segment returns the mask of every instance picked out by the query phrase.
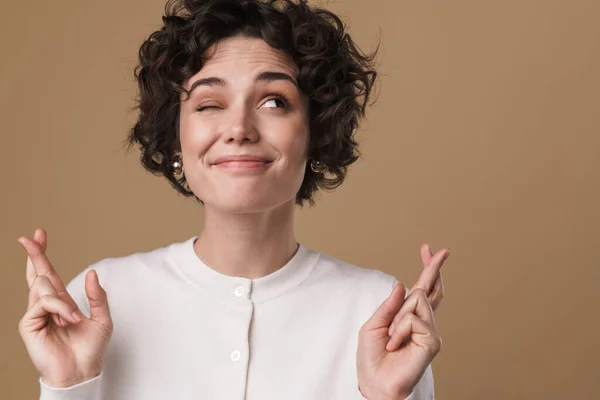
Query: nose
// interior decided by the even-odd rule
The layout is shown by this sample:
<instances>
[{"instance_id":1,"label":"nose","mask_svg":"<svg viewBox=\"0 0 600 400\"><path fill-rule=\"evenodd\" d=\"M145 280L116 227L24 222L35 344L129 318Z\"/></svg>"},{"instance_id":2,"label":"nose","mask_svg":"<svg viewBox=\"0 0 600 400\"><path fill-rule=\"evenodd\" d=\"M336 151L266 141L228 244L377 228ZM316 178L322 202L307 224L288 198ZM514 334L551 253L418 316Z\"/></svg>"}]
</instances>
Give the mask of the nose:
<instances>
[{"instance_id":1,"label":"nose","mask_svg":"<svg viewBox=\"0 0 600 400\"><path fill-rule=\"evenodd\" d=\"M254 123L252 111L247 109L245 106L241 106L236 109L231 108L229 128L224 133L224 140L228 143L234 143L255 142L258 140L259 136L258 132Z\"/></svg>"}]
</instances>

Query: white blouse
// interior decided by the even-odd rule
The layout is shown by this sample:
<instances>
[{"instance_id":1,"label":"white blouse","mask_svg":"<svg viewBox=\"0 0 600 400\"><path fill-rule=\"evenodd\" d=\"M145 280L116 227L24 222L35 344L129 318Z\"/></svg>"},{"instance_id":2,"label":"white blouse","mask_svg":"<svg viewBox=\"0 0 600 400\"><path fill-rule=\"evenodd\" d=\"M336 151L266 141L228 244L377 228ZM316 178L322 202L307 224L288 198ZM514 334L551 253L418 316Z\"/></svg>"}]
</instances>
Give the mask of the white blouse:
<instances>
[{"instance_id":1,"label":"white blouse","mask_svg":"<svg viewBox=\"0 0 600 400\"><path fill-rule=\"evenodd\" d=\"M359 329L390 294L397 279L380 271L358 267L299 245L297 252L285 266L270 275L257 279L226 276L210 268L196 256L193 246L196 236L152 251L118 258L109 258L92 265L75 277L66 287L86 316L90 315L84 288L85 273L92 268L97 271L101 285L107 293L114 325L113 333L105 354L102 374L92 379L68 388L50 388L40 378L41 400L149 400L153 399L296 400L333 400L364 399L358 388L356 356ZM434 400L434 383L430 364L409 399L414 400Z\"/></svg>"}]
</instances>

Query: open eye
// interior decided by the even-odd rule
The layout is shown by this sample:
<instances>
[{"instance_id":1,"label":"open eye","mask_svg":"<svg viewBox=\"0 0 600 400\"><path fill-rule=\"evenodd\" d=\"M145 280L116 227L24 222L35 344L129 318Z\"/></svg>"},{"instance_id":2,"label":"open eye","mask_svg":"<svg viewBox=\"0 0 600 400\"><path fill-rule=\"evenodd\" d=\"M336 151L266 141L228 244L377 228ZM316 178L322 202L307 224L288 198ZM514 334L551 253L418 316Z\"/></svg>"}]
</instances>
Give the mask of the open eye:
<instances>
[{"instance_id":1,"label":"open eye","mask_svg":"<svg viewBox=\"0 0 600 400\"><path fill-rule=\"evenodd\" d=\"M279 96L272 97L268 99L264 104L263 102L263 106L267 106L267 108L288 108L289 106L289 102L288 100L285 96L281 95L277 95Z\"/></svg>"}]
</instances>

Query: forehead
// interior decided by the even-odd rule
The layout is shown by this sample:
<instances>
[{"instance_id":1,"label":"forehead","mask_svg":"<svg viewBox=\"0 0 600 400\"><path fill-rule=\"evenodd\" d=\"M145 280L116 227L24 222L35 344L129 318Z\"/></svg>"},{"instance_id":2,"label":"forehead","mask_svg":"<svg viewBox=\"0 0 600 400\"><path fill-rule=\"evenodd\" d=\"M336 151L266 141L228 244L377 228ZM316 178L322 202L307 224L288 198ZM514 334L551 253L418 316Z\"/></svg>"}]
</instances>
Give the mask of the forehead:
<instances>
[{"instance_id":1,"label":"forehead","mask_svg":"<svg viewBox=\"0 0 600 400\"><path fill-rule=\"evenodd\" d=\"M261 39L244 37L233 37L222 40L208 49L205 54L208 58L199 72L187 81L186 88L190 88L191 83L200 77L217 75L226 79L238 79L245 76L254 78L255 74L265 71L285 72L293 77L297 75L297 67L293 61L282 51L273 48Z\"/></svg>"}]
</instances>

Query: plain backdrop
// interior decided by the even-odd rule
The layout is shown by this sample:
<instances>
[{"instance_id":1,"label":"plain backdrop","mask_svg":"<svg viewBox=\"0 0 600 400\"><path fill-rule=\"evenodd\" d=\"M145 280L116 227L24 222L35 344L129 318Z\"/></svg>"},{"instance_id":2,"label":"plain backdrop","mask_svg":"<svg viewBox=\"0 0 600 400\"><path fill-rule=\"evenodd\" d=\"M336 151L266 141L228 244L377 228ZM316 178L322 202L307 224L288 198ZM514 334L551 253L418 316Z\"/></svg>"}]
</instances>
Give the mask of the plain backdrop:
<instances>
[{"instance_id":1,"label":"plain backdrop","mask_svg":"<svg viewBox=\"0 0 600 400\"><path fill-rule=\"evenodd\" d=\"M306 246L364 267L384 270L410 286L421 272L419 245L430 241L436 250L447 246L453 251L443 270L446 295L436 317L444 345L433 364L437 399L600 399L599 363L600 247L600 4L597 0L441 1L339 0L325 5L345 18L357 43L368 52L381 40L379 97L358 134L364 156L352 166L346 182L335 192L318 194L316 207L297 210L297 239ZM0 386L3 399L32 399L38 397L37 373L31 364L16 328L26 308L25 253L15 240L43 226L49 234L48 254L66 283L93 261L156 248L198 234L202 226L202 208L172 190L166 181L142 170L137 151L127 154L120 147L135 118L133 72L140 43L161 24L164 2L157 0L88 1L67 0L58 2L35 1L3 2L3 20L0 30L1 213L0 236L2 271L0 278Z\"/></svg>"}]
</instances>

